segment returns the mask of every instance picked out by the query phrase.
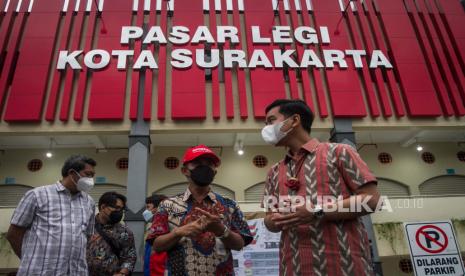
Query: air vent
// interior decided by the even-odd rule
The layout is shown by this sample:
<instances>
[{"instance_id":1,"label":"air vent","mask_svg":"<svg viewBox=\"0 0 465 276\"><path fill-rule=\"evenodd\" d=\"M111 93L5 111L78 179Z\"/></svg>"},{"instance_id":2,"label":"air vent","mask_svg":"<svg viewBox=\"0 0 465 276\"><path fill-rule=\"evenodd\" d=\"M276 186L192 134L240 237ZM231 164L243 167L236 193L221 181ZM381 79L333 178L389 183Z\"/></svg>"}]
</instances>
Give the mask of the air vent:
<instances>
[{"instance_id":1,"label":"air vent","mask_svg":"<svg viewBox=\"0 0 465 276\"><path fill-rule=\"evenodd\" d=\"M171 170L175 169L179 167L179 159L175 157L169 157L164 160L164 165L167 169L171 169Z\"/></svg>"},{"instance_id":2,"label":"air vent","mask_svg":"<svg viewBox=\"0 0 465 276\"><path fill-rule=\"evenodd\" d=\"M256 167L261 168L263 168L267 166L268 162L267 158L265 156L261 155L258 155L253 158L253 163Z\"/></svg>"},{"instance_id":3,"label":"air vent","mask_svg":"<svg viewBox=\"0 0 465 276\"><path fill-rule=\"evenodd\" d=\"M117 168L121 170L127 170L128 168L128 158L124 157L119 159L118 159L116 163Z\"/></svg>"},{"instance_id":4,"label":"air vent","mask_svg":"<svg viewBox=\"0 0 465 276\"><path fill-rule=\"evenodd\" d=\"M429 164L433 164L435 162L435 158L433 154L430 152L426 152L422 153L421 157L424 162Z\"/></svg>"},{"instance_id":5,"label":"air vent","mask_svg":"<svg viewBox=\"0 0 465 276\"><path fill-rule=\"evenodd\" d=\"M383 152L381 153L379 153L378 158L379 162L383 164L387 164L392 163L392 157L389 153Z\"/></svg>"},{"instance_id":6,"label":"air vent","mask_svg":"<svg viewBox=\"0 0 465 276\"><path fill-rule=\"evenodd\" d=\"M413 269L412 264L410 259L401 259L399 262L399 268L402 272L407 273L412 273L413 271Z\"/></svg>"},{"instance_id":7,"label":"air vent","mask_svg":"<svg viewBox=\"0 0 465 276\"><path fill-rule=\"evenodd\" d=\"M38 171L42 168L43 164L41 160L39 159L33 159L29 161L27 167L29 171L34 172Z\"/></svg>"}]
</instances>

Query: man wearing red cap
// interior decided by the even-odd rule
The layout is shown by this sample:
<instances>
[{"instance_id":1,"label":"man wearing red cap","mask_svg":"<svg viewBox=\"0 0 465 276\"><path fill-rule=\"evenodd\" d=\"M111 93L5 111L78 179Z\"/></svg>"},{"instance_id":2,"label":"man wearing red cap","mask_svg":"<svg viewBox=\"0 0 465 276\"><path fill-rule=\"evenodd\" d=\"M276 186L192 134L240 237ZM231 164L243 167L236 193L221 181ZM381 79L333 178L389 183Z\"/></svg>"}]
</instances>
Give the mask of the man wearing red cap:
<instances>
[{"instance_id":1,"label":"man wearing red cap","mask_svg":"<svg viewBox=\"0 0 465 276\"><path fill-rule=\"evenodd\" d=\"M240 250L253 240L247 223L241 211L235 201L224 197L212 191L210 186L216 174L216 170L220 163L218 156L210 149L203 144L189 149L184 154L182 172L187 178L189 185L184 193L163 201L156 212L150 236L153 240L153 247L158 252L166 251L168 255L165 272L169 275L219 275L226 276L234 274L231 250Z\"/></svg>"}]
</instances>

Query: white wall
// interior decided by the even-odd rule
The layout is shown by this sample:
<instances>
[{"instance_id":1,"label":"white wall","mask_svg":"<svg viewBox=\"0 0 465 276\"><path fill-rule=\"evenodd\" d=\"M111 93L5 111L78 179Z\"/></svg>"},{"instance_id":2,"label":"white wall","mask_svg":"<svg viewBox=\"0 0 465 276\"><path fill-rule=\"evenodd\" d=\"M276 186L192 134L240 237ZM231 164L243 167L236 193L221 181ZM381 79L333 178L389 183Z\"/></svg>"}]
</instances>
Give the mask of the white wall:
<instances>
[{"instance_id":1,"label":"white wall","mask_svg":"<svg viewBox=\"0 0 465 276\"><path fill-rule=\"evenodd\" d=\"M378 148L370 147L365 147L359 152L376 176L394 180L407 185L414 196L419 194L418 186L426 180L436 176L446 174L446 168L454 168L457 175L465 175L465 163L459 161L456 157L456 153L464 148L459 148L456 143L424 144L425 150L430 151L435 155L437 161L433 164L428 164L422 161L419 154L413 147L403 148L396 144L378 144ZM33 186L38 186L52 183L61 178L60 172L64 161L69 155L76 153L85 154L96 159L98 164L96 168L97 176L105 176L108 183L112 183L126 185L127 179L127 171L116 169L116 161L121 157L127 157L127 150L110 150L105 153L98 153L93 149L62 149L54 151L55 155L51 160L44 157L45 150L6 150L0 157L0 183L4 183L5 177L14 177L17 184L23 184ZM236 200L244 201L244 190L255 184L264 181L267 171L272 164L280 160L284 155L284 150L266 146L247 147L244 156L238 156L231 147L224 147L217 152L221 154L222 163L214 182L235 191ZM171 170L164 167L164 161L167 157L174 156L181 160L186 147L155 147L154 152L150 155L149 178L148 192L150 193L172 184L186 181L179 169ZM42 159L44 166L39 172L31 172L26 169L28 161L35 158ZM266 168L258 168L253 165L252 160L257 153L266 156L270 162ZM387 165L379 163L377 157L380 152L387 152L392 155L393 163Z\"/></svg>"}]
</instances>

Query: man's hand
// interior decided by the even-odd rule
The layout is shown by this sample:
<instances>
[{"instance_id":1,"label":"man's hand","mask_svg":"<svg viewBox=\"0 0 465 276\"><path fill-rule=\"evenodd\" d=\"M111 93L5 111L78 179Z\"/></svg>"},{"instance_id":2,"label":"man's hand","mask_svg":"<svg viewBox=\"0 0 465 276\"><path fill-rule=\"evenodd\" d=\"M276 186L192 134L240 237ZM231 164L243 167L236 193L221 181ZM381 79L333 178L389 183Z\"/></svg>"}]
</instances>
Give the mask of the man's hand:
<instances>
[{"instance_id":1,"label":"man's hand","mask_svg":"<svg viewBox=\"0 0 465 276\"><path fill-rule=\"evenodd\" d=\"M221 236L225 230L225 226L223 224L221 215L213 214L211 214L204 210L197 207L196 210L202 214L202 222L205 227L205 230L209 232L213 232L216 236Z\"/></svg>"},{"instance_id":2,"label":"man's hand","mask_svg":"<svg viewBox=\"0 0 465 276\"><path fill-rule=\"evenodd\" d=\"M21 227L14 225L10 225L10 226L7 233L7 240L8 240L16 255L21 259L21 250L22 246L23 238L27 229L23 227Z\"/></svg>"},{"instance_id":3,"label":"man's hand","mask_svg":"<svg viewBox=\"0 0 465 276\"><path fill-rule=\"evenodd\" d=\"M282 217L284 215L277 212L268 212L266 216L264 221L265 223L265 225L269 231L274 232L278 232L282 231L282 226L277 226L275 220Z\"/></svg>"},{"instance_id":4,"label":"man's hand","mask_svg":"<svg viewBox=\"0 0 465 276\"><path fill-rule=\"evenodd\" d=\"M176 236L187 237L191 237L196 236L204 232L204 225L201 218L180 227L174 229L173 231Z\"/></svg>"},{"instance_id":5,"label":"man's hand","mask_svg":"<svg viewBox=\"0 0 465 276\"><path fill-rule=\"evenodd\" d=\"M295 208L295 212L287 214L274 213L272 217L271 216L271 221L274 222L275 226L284 230L304 224L310 223L314 218L313 213L309 211L305 205Z\"/></svg>"}]
</instances>

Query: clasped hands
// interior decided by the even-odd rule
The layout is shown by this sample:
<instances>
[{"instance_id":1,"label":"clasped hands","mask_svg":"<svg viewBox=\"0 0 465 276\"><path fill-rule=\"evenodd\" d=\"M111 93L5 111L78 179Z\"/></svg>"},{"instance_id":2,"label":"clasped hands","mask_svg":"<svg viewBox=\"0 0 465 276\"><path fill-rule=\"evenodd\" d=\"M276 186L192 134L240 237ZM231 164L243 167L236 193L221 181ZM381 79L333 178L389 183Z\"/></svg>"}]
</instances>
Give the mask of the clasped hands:
<instances>
[{"instance_id":1,"label":"clasped hands","mask_svg":"<svg viewBox=\"0 0 465 276\"><path fill-rule=\"evenodd\" d=\"M181 237L194 237L202 233L207 232L213 232L216 236L220 236L224 233L225 227L222 221L222 215L218 214L211 214L204 210L199 208L194 209L203 215L194 221L174 229L174 234Z\"/></svg>"},{"instance_id":2,"label":"clasped hands","mask_svg":"<svg viewBox=\"0 0 465 276\"><path fill-rule=\"evenodd\" d=\"M273 212L269 218L276 228L280 230L286 230L303 224L307 224L313 221L315 217L313 213L307 208L308 206L303 205L297 207L293 209L291 213L287 213Z\"/></svg>"}]
</instances>

